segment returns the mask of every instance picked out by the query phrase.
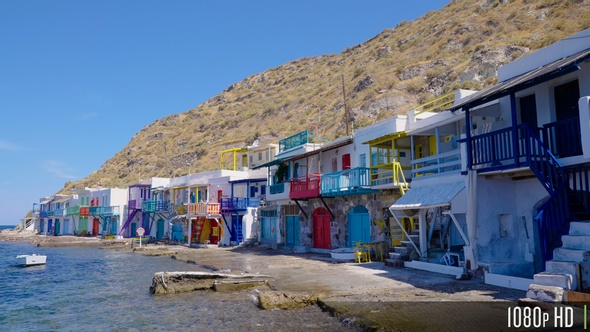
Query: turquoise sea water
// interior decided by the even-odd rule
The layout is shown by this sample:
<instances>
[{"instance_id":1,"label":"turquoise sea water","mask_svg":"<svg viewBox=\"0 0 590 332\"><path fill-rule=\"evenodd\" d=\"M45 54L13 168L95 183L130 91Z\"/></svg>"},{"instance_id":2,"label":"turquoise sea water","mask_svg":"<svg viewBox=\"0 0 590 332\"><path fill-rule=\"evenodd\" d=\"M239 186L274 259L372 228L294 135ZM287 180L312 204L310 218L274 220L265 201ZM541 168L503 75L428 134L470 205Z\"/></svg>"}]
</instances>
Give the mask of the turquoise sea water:
<instances>
[{"instance_id":1,"label":"turquoise sea water","mask_svg":"<svg viewBox=\"0 0 590 332\"><path fill-rule=\"evenodd\" d=\"M2 331L194 331L202 330L219 331L335 331L349 330L335 318L328 315L315 306L289 311L278 310L264 311L255 306L248 291L228 293L198 292L170 295L149 295L149 288L154 273L162 271L208 271L203 267L164 257L148 257L128 252L87 247L75 247L55 248L35 247L28 243L0 242L0 326ZM16 254L47 254L47 264L42 266L22 267L16 265Z\"/></svg>"}]
</instances>

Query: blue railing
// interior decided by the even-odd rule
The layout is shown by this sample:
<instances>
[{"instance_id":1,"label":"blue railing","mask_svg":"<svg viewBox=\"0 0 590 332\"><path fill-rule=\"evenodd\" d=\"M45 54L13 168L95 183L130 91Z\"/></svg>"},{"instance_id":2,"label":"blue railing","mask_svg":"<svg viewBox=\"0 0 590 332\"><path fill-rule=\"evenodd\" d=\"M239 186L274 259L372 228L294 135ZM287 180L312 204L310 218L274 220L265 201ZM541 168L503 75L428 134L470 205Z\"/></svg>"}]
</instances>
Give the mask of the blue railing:
<instances>
[{"instance_id":1,"label":"blue railing","mask_svg":"<svg viewBox=\"0 0 590 332\"><path fill-rule=\"evenodd\" d=\"M571 214L569 207L567 192L567 176L558 160L534 131L526 125L522 124L517 127L516 134L511 127L472 137L471 160L473 167L479 171L484 171L528 166L551 196L540 208L536 217L539 227L539 235L541 246L541 252L544 262L552 259L553 250L561 245L561 236L567 233Z\"/></svg>"},{"instance_id":2,"label":"blue railing","mask_svg":"<svg viewBox=\"0 0 590 332\"><path fill-rule=\"evenodd\" d=\"M520 152L514 150L513 141L513 135L512 128L508 127L503 129L488 133L472 137L471 162L472 168L494 168L502 165L502 162L507 162L511 165L515 158L515 154Z\"/></svg>"},{"instance_id":3,"label":"blue railing","mask_svg":"<svg viewBox=\"0 0 590 332\"><path fill-rule=\"evenodd\" d=\"M285 191L285 183L283 182L280 183L271 185L269 189L270 194L277 194L284 193Z\"/></svg>"},{"instance_id":4,"label":"blue railing","mask_svg":"<svg viewBox=\"0 0 590 332\"><path fill-rule=\"evenodd\" d=\"M142 210L148 212L164 211L168 211L169 207L169 206L168 202L164 201L145 201L147 202L142 202Z\"/></svg>"},{"instance_id":5,"label":"blue railing","mask_svg":"<svg viewBox=\"0 0 590 332\"><path fill-rule=\"evenodd\" d=\"M567 192L567 177L561 165L554 155L546 147L541 140L531 129L526 126L520 126L519 133L521 144L518 145L523 149L526 156L526 162L530 168L550 195L550 198L542 205L536 218L539 226L539 236L541 247L542 261L545 262L553 258L553 250L562 245L561 240L562 235L567 234L569 226L570 214Z\"/></svg>"},{"instance_id":6,"label":"blue railing","mask_svg":"<svg viewBox=\"0 0 590 332\"><path fill-rule=\"evenodd\" d=\"M411 162L412 166L412 178L423 176L426 176L444 173L455 172L461 172L461 150L459 149L454 150L414 160Z\"/></svg>"},{"instance_id":7,"label":"blue railing","mask_svg":"<svg viewBox=\"0 0 590 332\"><path fill-rule=\"evenodd\" d=\"M279 152L282 152L291 148L308 143L309 139L309 132L306 130L301 132L294 135L288 137L279 141Z\"/></svg>"},{"instance_id":8,"label":"blue railing","mask_svg":"<svg viewBox=\"0 0 590 332\"><path fill-rule=\"evenodd\" d=\"M234 197L232 198L221 198L220 201L221 206L221 210L225 212L234 211L243 211L250 207L251 208L256 208L260 206L260 198L252 198Z\"/></svg>"},{"instance_id":9,"label":"blue railing","mask_svg":"<svg viewBox=\"0 0 590 332\"><path fill-rule=\"evenodd\" d=\"M370 189L371 183L371 173L369 168L361 167L321 175L321 194L336 194L340 193L351 192L357 189Z\"/></svg>"},{"instance_id":10,"label":"blue railing","mask_svg":"<svg viewBox=\"0 0 590 332\"><path fill-rule=\"evenodd\" d=\"M579 116L565 120L551 123L544 125L542 129L543 135L543 140L548 149L555 155L561 158L566 157L580 155L583 153L582 149L580 127L580 121Z\"/></svg>"}]
</instances>

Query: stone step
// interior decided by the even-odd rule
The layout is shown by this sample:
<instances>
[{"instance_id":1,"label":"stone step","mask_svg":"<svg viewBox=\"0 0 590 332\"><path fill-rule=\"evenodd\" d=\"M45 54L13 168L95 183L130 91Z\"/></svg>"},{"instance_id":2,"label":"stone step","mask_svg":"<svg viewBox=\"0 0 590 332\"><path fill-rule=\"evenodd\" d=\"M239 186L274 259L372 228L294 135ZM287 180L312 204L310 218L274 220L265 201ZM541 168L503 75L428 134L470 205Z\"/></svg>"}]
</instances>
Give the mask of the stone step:
<instances>
[{"instance_id":1,"label":"stone step","mask_svg":"<svg viewBox=\"0 0 590 332\"><path fill-rule=\"evenodd\" d=\"M389 254L389 258L395 260L407 260L403 258L406 258L410 256L398 253L390 252Z\"/></svg>"},{"instance_id":2,"label":"stone step","mask_svg":"<svg viewBox=\"0 0 590 332\"><path fill-rule=\"evenodd\" d=\"M553 256L553 260L558 261L570 261L581 262L588 258L590 251L588 251L583 249L579 249L565 248L562 247L554 249Z\"/></svg>"},{"instance_id":3,"label":"stone step","mask_svg":"<svg viewBox=\"0 0 590 332\"><path fill-rule=\"evenodd\" d=\"M533 278L535 284L547 286L552 286L561 287L567 289L572 289L573 279L572 275L568 274L555 273L545 272L540 272L542 273L535 274Z\"/></svg>"},{"instance_id":4,"label":"stone step","mask_svg":"<svg viewBox=\"0 0 590 332\"><path fill-rule=\"evenodd\" d=\"M577 262L559 261L554 260L546 262L546 273L561 274L568 274L572 276L572 280L571 287L572 290L577 290L578 286L578 281L580 277L579 270L579 265Z\"/></svg>"},{"instance_id":5,"label":"stone step","mask_svg":"<svg viewBox=\"0 0 590 332\"><path fill-rule=\"evenodd\" d=\"M540 285L536 284L531 284L527 292L527 298L540 301L554 303L561 303L563 300L565 292L565 289L561 287Z\"/></svg>"},{"instance_id":6,"label":"stone step","mask_svg":"<svg viewBox=\"0 0 590 332\"><path fill-rule=\"evenodd\" d=\"M570 228L569 235L586 235L590 236L590 222L571 222L570 224Z\"/></svg>"},{"instance_id":7,"label":"stone step","mask_svg":"<svg viewBox=\"0 0 590 332\"><path fill-rule=\"evenodd\" d=\"M402 245L410 248L414 248L414 246L413 246L411 241L401 241L401 243ZM414 244L418 247L420 246L419 242L414 241Z\"/></svg>"},{"instance_id":8,"label":"stone step","mask_svg":"<svg viewBox=\"0 0 590 332\"><path fill-rule=\"evenodd\" d=\"M563 235L562 238L563 248L578 249L582 249L589 250L590 252L590 235Z\"/></svg>"},{"instance_id":9,"label":"stone step","mask_svg":"<svg viewBox=\"0 0 590 332\"><path fill-rule=\"evenodd\" d=\"M390 267L394 267L403 268L404 266L404 261L389 259L385 259L385 265Z\"/></svg>"},{"instance_id":10,"label":"stone step","mask_svg":"<svg viewBox=\"0 0 590 332\"><path fill-rule=\"evenodd\" d=\"M397 246L395 247L394 248L394 252L397 253L404 254L408 254L414 249L413 247L401 246Z\"/></svg>"}]
</instances>

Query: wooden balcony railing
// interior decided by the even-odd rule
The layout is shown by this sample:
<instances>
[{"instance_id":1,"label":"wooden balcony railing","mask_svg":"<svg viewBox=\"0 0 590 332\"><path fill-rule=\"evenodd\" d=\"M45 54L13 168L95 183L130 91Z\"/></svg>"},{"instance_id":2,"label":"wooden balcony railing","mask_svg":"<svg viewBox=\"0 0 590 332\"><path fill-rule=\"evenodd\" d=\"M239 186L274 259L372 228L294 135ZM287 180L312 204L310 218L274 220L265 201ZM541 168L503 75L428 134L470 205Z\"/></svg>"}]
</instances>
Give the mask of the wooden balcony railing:
<instances>
[{"instance_id":1,"label":"wooden balcony railing","mask_svg":"<svg viewBox=\"0 0 590 332\"><path fill-rule=\"evenodd\" d=\"M189 214L194 215L204 216L209 215L220 215L221 213L221 204L219 203L211 203L202 202L198 203L190 203L188 206Z\"/></svg>"},{"instance_id":2,"label":"wooden balcony railing","mask_svg":"<svg viewBox=\"0 0 590 332\"><path fill-rule=\"evenodd\" d=\"M142 210L146 212L169 211L168 210L169 206L168 202L162 201L147 201L142 203Z\"/></svg>"},{"instance_id":3,"label":"wooden balcony railing","mask_svg":"<svg viewBox=\"0 0 590 332\"><path fill-rule=\"evenodd\" d=\"M560 158L574 156L583 154L581 141L580 122L579 116L565 120L550 123L543 126L542 130L543 134L542 133L543 142L552 154Z\"/></svg>"},{"instance_id":4,"label":"wooden balcony railing","mask_svg":"<svg viewBox=\"0 0 590 332\"><path fill-rule=\"evenodd\" d=\"M321 179L319 174L308 174L308 175L290 180L291 183L289 197L292 199L300 199L318 197L320 196Z\"/></svg>"},{"instance_id":5,"label":"wooden balcony railing","mask_svg":"<svg viewBox=\"0 0 590 332\"><path fill-rule=\"evenodd\" d=\"M89 207L87 206L81 206L79 210L79 215L82 216L89 216Z\"/></svg>"},{"instance_id":6,"label":"wooden balcony railing","mask_svg":"<svg viewBox=\"0 0 590 332\"><path fill-rule=\"evenodd\" d=\"M327 195L334 194L338 195L345 194L356 194L362 190L370 190L371 183L371 179L370 177L371 173L369 168L360 167L327 174L321 175L321 195Z\"/></svg>"},{"instance_id":7,"label":"wooden balcony railing","mask_svg":"<svg viewBox=\"0 0 590 332\"><path fill-rule=\"evenodd\" d=\"M439 154L418 159L412 161L412 178L423 176L435 175L445 173L454 172L456 173L461 171L461 153L460 149L454 150Z\"/></svg>"},{"instance_id":8,"label":"wooden balcony railing","mask_svg":"<svg viewBox=\"0 0 590 332\"><path fill-rule=\"evenodd\" d=\"M285 184L283 181L282 183L274 184L271 185L269 189L270 194L276 194L283 193L285 190Z\"/></svg>"},{"instance_id":9,"label":"wooden balcony railing","mask_svg":"<svg viewBox=\"0 0 590 332\"><path fill-rule=\"evenodd\" d=\"M260 200L257 198L252 198L235 197L231 198L220 198L221 210L222 212L245 211L249 207L255 208L260 206Z\"/></svg>"},{"instance_id":10,"label":"wooden balcony railing","mask_svg":"<svg viewBox=\"0 0 590 332\"><path fill-rule=\"evenodd\" d=\"M80 210L80 206L76 205L77 206L69 207L67 208L66 213L68 216L73 215L78 215Z\"/></svg>"}]
</instances>

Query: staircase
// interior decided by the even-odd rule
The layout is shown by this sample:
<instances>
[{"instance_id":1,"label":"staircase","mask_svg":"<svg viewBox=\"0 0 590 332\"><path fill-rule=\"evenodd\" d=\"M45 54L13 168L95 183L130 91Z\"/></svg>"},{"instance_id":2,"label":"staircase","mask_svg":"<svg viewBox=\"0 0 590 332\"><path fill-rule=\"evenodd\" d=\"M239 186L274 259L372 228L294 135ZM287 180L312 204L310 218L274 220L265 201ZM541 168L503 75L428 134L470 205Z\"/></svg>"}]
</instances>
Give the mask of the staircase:
<instances>
[{"instance_id":1,"label":"staircase","mask_svg":"<svg viewBox=\"0 0 590 332\"><path fill-rule=\"evenodd\" d=\"M203 226L206 218L204 217L199 217L193 226L193 234L197 234L195 236L200 243L200 239L202 232Z\"/></svg>"},{"instance_id":2,"label":"staircase","mask_svg":"<svg viewBox=\"0 0 590 332\"><path fill-rule=\"evenodd\" d=\"M553 259L546 262L546 271L534 275L534 283L530 285L527 294L528 298L549 302L561 302L563 299L563 295L566 290L586 291L590 290L590 276L587 275L590 271L590 221L583 221L581 222L571 222L570 225L569 235L563 235L562 238L563 245L559 248L554 249L553 254Z\"/></svg>"},{"instance_id":3,"label":"staircase","mask_svg":"<svg viewBox=\"0 0 590 332\"><path fill-rule=\"evenodd\" d=\"M119 236L123 236L124 231L127 229L132 221L139 210L137 209L133 209L133 212L130 214L129 215L126 221L122 227L118 234Z\"/></svg>"},{"instance_id":4,"label":"staircase","mask_svg":"<svg viewBox=\"0 0 590 332\"><path fill-rule=\"evenodd\" d=\"M417 259L419 255L418 255L414 246L412 242L418 247L420 246L419 239L419 231L416 227L409 235L407 240L401 241L401 245L393 247L394 251L389 253L389 259L385 259L385 265L392 267L404 267L404 262L412 260Z\"/></svg>"}]
</instances>

